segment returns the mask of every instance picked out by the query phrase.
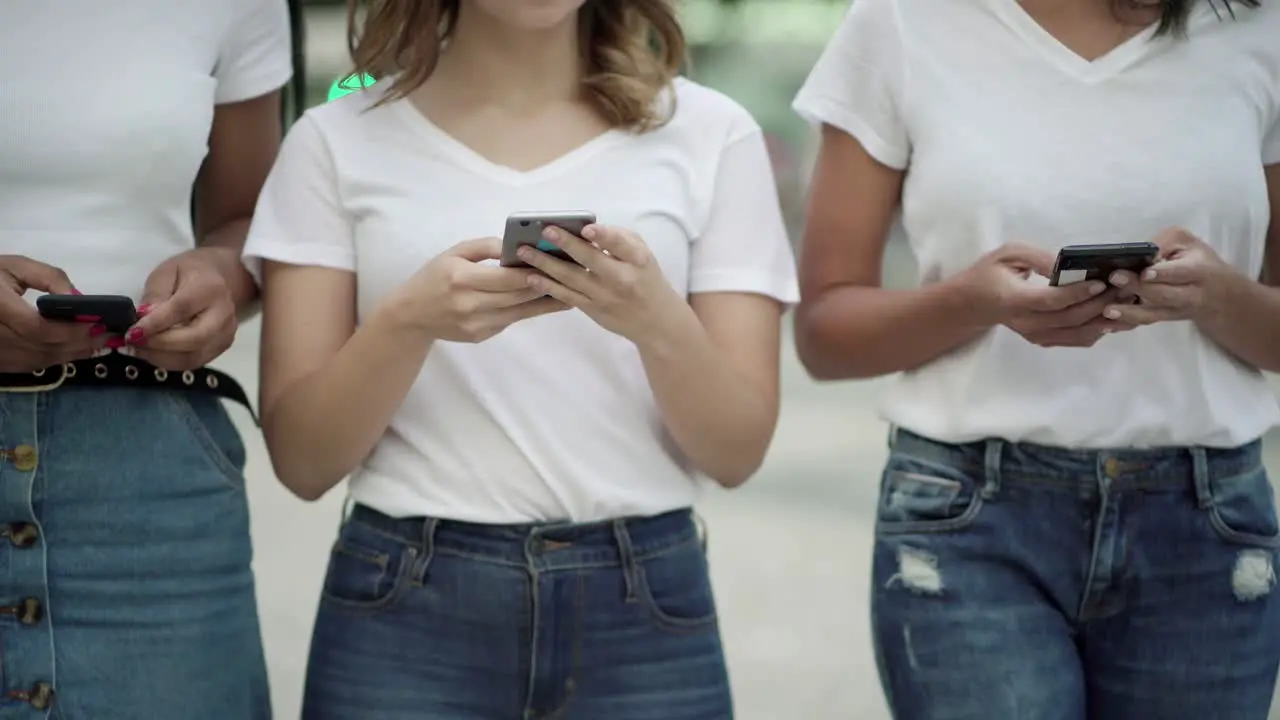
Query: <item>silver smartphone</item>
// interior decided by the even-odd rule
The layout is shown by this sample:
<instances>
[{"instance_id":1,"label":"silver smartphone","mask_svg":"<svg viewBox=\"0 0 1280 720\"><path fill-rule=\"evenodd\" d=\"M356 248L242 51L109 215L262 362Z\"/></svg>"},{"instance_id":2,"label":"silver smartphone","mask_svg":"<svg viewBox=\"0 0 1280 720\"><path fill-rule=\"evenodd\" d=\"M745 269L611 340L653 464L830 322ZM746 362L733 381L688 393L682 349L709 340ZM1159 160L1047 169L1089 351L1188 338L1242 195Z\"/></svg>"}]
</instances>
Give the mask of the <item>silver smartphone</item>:
<instances>
[{"instance_id":1,"label":"silver smartphone","mask_svg":"<svg viewBox=\"0 0 1280 720\"><path fill-rule=\"evenodd\" d=\"M560 228L579 237L586 227L597 222L595 213L583 211L561 211L555 212L535 211L513 213L509 216L505 226L501 264L505 267L529 267L517 257L517 252L521 246L532 246L562 260L577 263L563 251L547 241L542 236L543 230L548 226Z\"/></svg>"}]
</instances>

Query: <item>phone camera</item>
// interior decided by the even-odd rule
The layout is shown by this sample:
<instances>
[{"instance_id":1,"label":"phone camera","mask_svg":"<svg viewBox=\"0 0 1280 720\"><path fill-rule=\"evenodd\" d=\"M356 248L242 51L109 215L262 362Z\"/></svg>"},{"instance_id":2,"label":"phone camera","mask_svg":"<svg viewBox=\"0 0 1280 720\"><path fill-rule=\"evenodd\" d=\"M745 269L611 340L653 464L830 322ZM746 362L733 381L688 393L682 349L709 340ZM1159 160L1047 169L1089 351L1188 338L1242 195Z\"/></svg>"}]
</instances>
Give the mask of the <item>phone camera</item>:
<instances>
[{"instance_id":1,"label":"phone camera","mask_svg":"<svg viewBox=\"0 0 1280 720\"><path fill-rule=\"evenodd\" d=\"M521 221L520 222L520 226L523 227L527 227L531 224L529 220L523 220Z\"/></svg>"}]
</instances>

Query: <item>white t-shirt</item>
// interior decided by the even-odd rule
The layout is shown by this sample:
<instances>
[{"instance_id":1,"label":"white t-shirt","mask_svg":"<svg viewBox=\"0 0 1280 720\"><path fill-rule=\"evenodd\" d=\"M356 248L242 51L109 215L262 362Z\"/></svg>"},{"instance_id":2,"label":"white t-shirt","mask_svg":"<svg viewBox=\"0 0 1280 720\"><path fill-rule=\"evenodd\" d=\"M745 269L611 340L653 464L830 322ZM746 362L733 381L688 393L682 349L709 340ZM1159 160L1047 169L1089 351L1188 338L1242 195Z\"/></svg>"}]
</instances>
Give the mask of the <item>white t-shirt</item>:
<instances>
[{"instance_id":1,"label":"white t-shirt","mask_svg":"<svg viewBox=\"0 0 1280 720\"><path fill-rule=\"evenodd\" d=\"M108 2L72 2L65 0L5 0L0 3L0 57L4 58L0 94L0 253L24 255L63 268L81 292L140 296L148 273L166 259L194 246L190 217L192 185L205 156L215 105L254 98L280 88L290 78L290 43L286 0L112 0Z\"/></svg>"},{"instance_id":2,"label":"white t-shirt","mask_svg":"<svg viewBox=\"0 0 1280 720\"><path fill-rule=\"evenodd\" d=\"M789 303L798 299L793 260L761 131L746 110L722 95L686 80L676 81L677 110L669 125L642 135L613 130L539 169L523 172L493 164L448 135L403 100L370 109L382 85L312 109L292 128L259 202L245 255L251 269L261 258L297 265L325 266L358 273L358 317L367 318L387 295L439 253L465 239L502 234L506 216L517 211L589 210L604 224L633 229L645 240L678 293L733 292L762 294ZM699 482L666 434L634 344L601 328L579 311L525 320L481 344L437 343L384 436L350 481L353 499L394 516L434 516L488 524L567 519L577 521L659 513L693 504Z\"/></svg>"},{"instance_id":3,"label":"white t-shirt","mask_svg":"<svg viewBox=\"0 0 1280 720\"><path fill-rule=\"evenodd\" d=\"M1069 244L1149 241L1166 227L1182 227L1203 238L1231 265L1253 278L1260 272L1270 214L1262 165L1280 162L1280 4L1268 0L1256 11L1233 4L1234 18L1200 1L1193 11L1187 40L1144 32L1094 63L1077 56L1041 28L1014 0L857 0L794 102L800 115L850 132L879 162L906 171L902 218L925 284L956 274L1005 242L1029 243L1052 251ZM883 414L890 422L941 441L960 442L992 437L1070 447L1233 446L1255 439L1280 419L1276 400L1260 371L1242 364L1187 322L1168 322L1106 337L1090 349L1039 348L1005 327L901 377L888 395Z\"/></svg>"}]
</instances>

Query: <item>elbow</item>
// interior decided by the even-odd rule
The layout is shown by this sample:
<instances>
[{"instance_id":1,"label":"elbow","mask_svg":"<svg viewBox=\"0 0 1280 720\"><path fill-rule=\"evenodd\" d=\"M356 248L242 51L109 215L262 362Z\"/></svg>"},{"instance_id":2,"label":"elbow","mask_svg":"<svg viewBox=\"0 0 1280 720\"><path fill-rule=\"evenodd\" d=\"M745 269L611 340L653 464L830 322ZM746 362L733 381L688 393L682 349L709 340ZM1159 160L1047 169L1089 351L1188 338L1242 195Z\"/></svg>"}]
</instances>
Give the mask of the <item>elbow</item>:
<instances>
[{"instance_id":1,"label":"elbow","mask_svg":"<svg viewBox=\"0 0 1280 720\"><path fill-rule=\"evenodd\" d=\"M794 340L796 352L801 364L809 376L816 381L831 381L845 379L850 377L847 359L840 357L839 342L831 331L830 324L814 318L812 313L802 306L796 315L794 331Z\"/></svg>"},{"instance_id":2,"label":"elbow","mask_svg":"<svg viewBox=\"0 0 1280 720\"><path fill-rule=\"evenodd\" d=\"M730 490L740 487L757 474L763 465L776 425L776 411L773 420L759 433L759 437L745 442L733 443L726 454L713 463L708 463L705 474L721 487Z\"/></svg>"},{"instance_id":3,"label":"elbow","mask_svg":"<svg viewBox=\"0 0 1280 720\"><path fill-rule=\"evenodd\" d=\"M320 499L331 489L341 481L342 477L330 480L331 473L326 473L307 460L306 453L300 453L280 438L278 432L273 432L272 425L267 422L264 415L264 433L268 452L274 473L281 484L293 495L306 502L314 502Z\"/></svg>"}]
</instances>

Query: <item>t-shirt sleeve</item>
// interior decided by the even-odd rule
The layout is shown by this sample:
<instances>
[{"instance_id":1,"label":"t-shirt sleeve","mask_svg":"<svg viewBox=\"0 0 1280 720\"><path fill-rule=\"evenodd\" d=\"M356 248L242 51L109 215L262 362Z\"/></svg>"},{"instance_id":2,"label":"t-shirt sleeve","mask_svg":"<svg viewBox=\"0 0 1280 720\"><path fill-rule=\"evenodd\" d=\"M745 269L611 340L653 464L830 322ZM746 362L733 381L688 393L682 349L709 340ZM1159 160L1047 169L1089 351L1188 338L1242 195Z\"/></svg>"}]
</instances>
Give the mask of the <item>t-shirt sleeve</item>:
<instances>
[{"instance_id":1,"label":"t-shirt sleeve","mask_svg":"<svg viewBox=\"0 0 1280 720\"><path fill-rule=\"evenodd\" d=\"M1269 165L1280 164L1280 117L1278 117L1272 127L1269 133L1264 137L1263 152L1263 161L1264 165Z\"/></svg>"},{"instance_id":2,"label":"t-shirt sleeve","mask_svg":"<svg viewBox=\"0 0 1280 720\"><path fill-rule=\"evenodd\" d=\"M251 274L260 282L262 260L296 265L325 267L355 272L356 266L352 220L340 202L335 164L325 139L311 115L304 115L291 128L260 194L244 250L244 264Z\"/></svg>"},{"instance_id":3,"label":"t-shirt sleeve","mask_svg":"<svg viewBox=\"0 0 1280 720\"><path fill-rule=\"evenodd\" d=\"M794 304L799 298L794 255L783 218L765 139L759 127L752 122L744 131L732 137L721 152L715 176L713 195L704 230L693 242L690 258L689 293L733 292L766 295L787 304Z\"/></svg>"},{"instance_id":4,"label":"t-shirt sleeve","mask_svg":"<svg viewBox=\"0 0 1280 720\"><path fill-rule=\"evenodd\" d=\"M867 152L880 163L899 170L906 169L910 155L910 141L901 113L905 79L905 60L895 2L891 0L854 0L841 25L819 58L793 103L794 110L812 124L833 126L856 138Z\"/></svg>"},{"instance_id":5,"label":"t-shirt sleeve","mask_svg":"<svg viewBox=\"0 0 1280 720\"><path fill-rule=\"evenodd\" d=\"M217 84L215 103L226 104L248 100L277 90L286 84L292 75L292 55L289 10L286 0L219 0L226 3L233 15L221 43L214 73Z\"/></svg>"}]
</instances>

